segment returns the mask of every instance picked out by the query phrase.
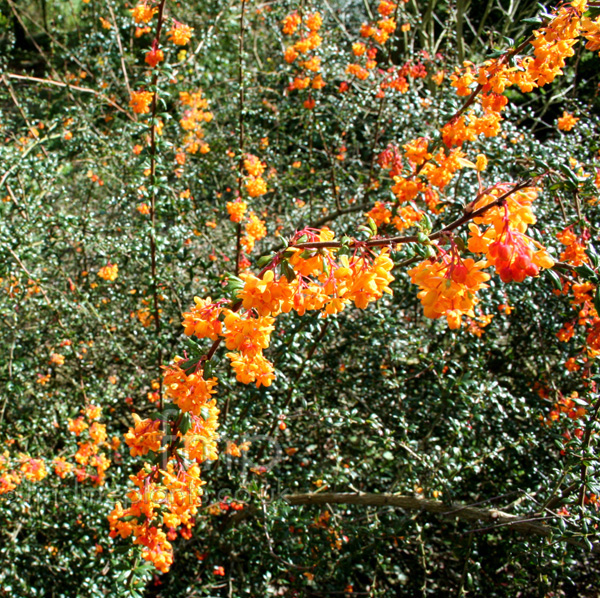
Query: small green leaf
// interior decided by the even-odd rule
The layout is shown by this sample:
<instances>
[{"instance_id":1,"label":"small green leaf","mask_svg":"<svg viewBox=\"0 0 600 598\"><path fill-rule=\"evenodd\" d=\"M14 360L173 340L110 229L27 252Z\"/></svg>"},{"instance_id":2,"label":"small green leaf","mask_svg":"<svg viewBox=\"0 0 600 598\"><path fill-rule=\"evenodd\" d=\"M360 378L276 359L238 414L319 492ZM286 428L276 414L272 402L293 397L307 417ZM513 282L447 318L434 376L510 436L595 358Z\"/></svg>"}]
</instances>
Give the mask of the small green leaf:
<instances>
[{"instance_id":1,"label":"small green leaf","mask_svg":"<svg viewBox=\"0 0 600 598\"><path fill-rule=\"evenodd\" d=\"M273 261L274 257L272 254L270 255L266 255L259 258L257 262L257 267L262 268L269 264L269 263Z\"/></svg>"},{"instance_id":2,"label":"small green leaf","mask_svg":"<svg viewBox=\"0 0 600 598\"><path fill-rule=\"evenodd\" d=\"M550 279L555 289L560 290L562 290L563 286L562 282L559 275L554 271L549 269L550 270L546 270L547 275Z\"/></svg>"},{"instance_id":3,"label":"small green leaf","mask_svg":"<svg viewBox=\"0 0 600 598\"><path fill-rule=\"evenodd\" d=\"M592 268L586 264L582 264L582 265L575 268L576 272L586 280L588 280L592 282L596 282L598 280L598 276L596 272Z\"/></svg>"}]
</instances>

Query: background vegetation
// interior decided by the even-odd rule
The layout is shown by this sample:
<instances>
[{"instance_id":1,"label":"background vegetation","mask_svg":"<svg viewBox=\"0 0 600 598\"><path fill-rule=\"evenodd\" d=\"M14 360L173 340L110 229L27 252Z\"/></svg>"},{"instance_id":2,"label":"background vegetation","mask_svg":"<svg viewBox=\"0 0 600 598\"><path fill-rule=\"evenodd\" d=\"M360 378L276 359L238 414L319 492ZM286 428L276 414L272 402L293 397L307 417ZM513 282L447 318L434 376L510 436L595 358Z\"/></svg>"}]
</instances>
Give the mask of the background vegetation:
<instances>
[{"instance_id":1,"label":"background vegetation","mask_svg":"<svg viewBox=\"0 0 600 598\"><path fill-rule=\"evenodd\" d=\"M181 316L196 296L221 297L236 260L236 229L225 208L237 195L240 154L251 153L266 163L267 194L252 200L252 209L266 221L268 234L249 256L253 272L259 257L277 249L299 228L325 225L353 237L374 202L390 200L390 179L376 161L382 150L435 132L463 103L449 85L449 74L466 59L478 64L495 51L505 51L533 30L540 6L525 1L401 3L398 30L377 56L379 69L423 65L425 77L408 77L409 90L378 97L380 73L363 82L345 73L362 23L376 19L377 5L367 2L168 2L169 15L195 29L185 49L170 47L158 83L163 133L157 137L156 188L149 181L148 123L129 109L130 91L152 84L144 59L153 34L137 36L128 3L114 0L0 1L0 312L0 431L5 473L25 454L46 461L49 476L0 495L0 595L25 596L481 596L597 596L597 503L577 501L582 483L588 495L598 495L596 441L598 405L596 360L585 351L585 330L580 327L568 343L555 336L582 309L557 290L557 273L546 273L517 285L491 279L480 310L493 316L485 329L473 324L451 332L445 322L426 320L405 268L395 269L394 294L365 310L350 309L334 319L290 314L281 319L268 352L278 376L270 388L241 385L224 362L218 362L221 456L204 467L205 497L193 531L175 541L175 562L169 574L158 574L127 540L109 539L107 517L140 463L116 440L105 449L111 464L103 486L94 477L62 479L52 472L52 458L72 458L79 446L67 423L92 403L101 407L109 438L122 438L136 413L146 418L154 409L147 396L157 392L161 365L183 351ZM519 181L546 173L536 205L538 239L558 255L564 248L554 235L569 225L588 238L589 270L566 275L595 283L594 246L598 231L598 56L579 43L566 73L553 84L527 95L512 89L501 136L467 143L470 159L482 152L487 156L486 182ZM296 9L320 11L323 18L321 56L326 87L314 92L288 90L297 68L283 61L282 19ZM291 505L284 495L323 492L398 493L448 504L449 516L406 508L339 504ZM214 118L200 125L209 152L185 153L180 93L201 91ZM467 521L451 512L452 503L499 510L544 524L552 535L528 534L494 522ZM443 222L451 222L476 195L478 172L466 168L445 192ZM559 401L575 392L586 414L578 419L565 410L549 420ZM580 118L572 132L560 132L555 122L565 109ZM97 276L108 263L119 266L114 282ZM250 443L240 457L225 454L230 443ZM413 248L395 253L397 263L415 255ZM154 223L145 210L156 192ZM307 110L302 103L314 95L315 107ZM154 290L161 310L156 320Z\"/></svg>"}]
</instances>

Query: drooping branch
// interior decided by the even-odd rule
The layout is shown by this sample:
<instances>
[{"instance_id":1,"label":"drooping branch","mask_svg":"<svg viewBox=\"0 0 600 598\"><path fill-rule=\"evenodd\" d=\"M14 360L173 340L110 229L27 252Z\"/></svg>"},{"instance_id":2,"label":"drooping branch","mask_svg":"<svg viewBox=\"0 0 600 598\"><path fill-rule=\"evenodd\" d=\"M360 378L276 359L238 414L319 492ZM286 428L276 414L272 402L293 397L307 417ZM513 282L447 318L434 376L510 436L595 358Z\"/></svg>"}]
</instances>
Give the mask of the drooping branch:
<instances>
[{"instance_id":1,"label":"drooping branch","mask_svg":"<svg viewBox=\"0 0 600 598\"><path fill-rule=\"evenodd\" d=\"M451 517L466 521L482 521L490 524L494 527L508 527L518 532L551 538L554 532L552 528L541 522L545 519L518 516L495 509L485 509L456 504L446 504L440 501L395 494L353 493L310 493L287 495L283 496L284 501L293 506L334 504L382 507L386 506L400 508L412 511L420 510L446 517ZM583 548L584 544L573 538L564 538L566 542ZM592 552L600 552L600 542L592 545Z\"/></svg>"},{"instance_id":2,"label":"drooping branch","mask_svg":"<svg viewBox=\"0 0 600 598\"><path fill-rule=\"evenodd\" d=\"M440 230L430 235L428 239L433 240L438 239L458 228L464 224L482 215L491 208L499 206L512 194L530 186L535 182L531 179L517 184L509 190L488 204L476 210L472 210L471 204L465 208L464 214ZM352 240L348 245L350 248L359 246L364 247L382 247L410 243L416 243L420 241L415 234L408 236L402 236L375 238L365 241ZM323 242L309 242L292 245L293 247L301 249L310 249L339 248L343 246L342 241L325 241Z\"/></svg>"}]
</instances>

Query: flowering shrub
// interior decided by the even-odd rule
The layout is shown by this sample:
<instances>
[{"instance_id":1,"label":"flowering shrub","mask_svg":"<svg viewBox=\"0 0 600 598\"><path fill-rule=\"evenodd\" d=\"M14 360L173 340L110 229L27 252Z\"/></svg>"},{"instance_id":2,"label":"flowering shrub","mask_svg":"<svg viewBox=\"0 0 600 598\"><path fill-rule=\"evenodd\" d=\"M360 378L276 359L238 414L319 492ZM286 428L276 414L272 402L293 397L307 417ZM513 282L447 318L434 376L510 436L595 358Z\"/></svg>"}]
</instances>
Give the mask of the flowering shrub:
<instances>
[{"instance_id":1,"label":"flowering shrub","mask_svg":"<svg viewBox=\"0 0 600 598\"><path fill-rule=\"evenodd\" d=\"M325 3L176 3L169 0L141 0L135 4L84 2L79 6L6 5L14 30L7 40L2 79L1 218L0 312L3 322L0 410L0 514L4 523L0 553L10 565L0 575L1 592L22 595L304 595L323 592L386 595L467 591L509 596L535 587L542 593L584 592L599 568L590 555L598 546L597 434L600 408L597 363L600 347L597 234L600 179L597 106L599 18L596 3L574 0L539 14L527 6L514 40L499 36L474 6L469 36L463 6L440 3L435 22L430 10L387 0L334 10ZM496 44L491 54L479 38L486 29Z\"/></svg>"}]
</instances>

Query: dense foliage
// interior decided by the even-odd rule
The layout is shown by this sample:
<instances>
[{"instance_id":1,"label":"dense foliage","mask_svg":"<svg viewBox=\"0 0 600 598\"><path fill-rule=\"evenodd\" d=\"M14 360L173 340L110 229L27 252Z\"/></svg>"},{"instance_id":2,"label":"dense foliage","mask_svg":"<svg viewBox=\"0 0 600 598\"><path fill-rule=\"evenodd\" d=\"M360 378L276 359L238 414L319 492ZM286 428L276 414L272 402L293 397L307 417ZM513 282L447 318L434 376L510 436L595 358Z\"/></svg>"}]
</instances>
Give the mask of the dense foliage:
<instances>
[{"instance_id":1,"label":"dense foliage","mask_svg":"<svg viewBox=\"0 0 600 598\"><path fill-rule=\"evenodd\" d=\"M598 105L600 26L598 3L578 0L547 11L530 2L264 2L164 2L0 0L0 357L0 596L294 596L597 595L600 487L598 480L600 309L598 286L600 155ZM176 505L163 489L184 490L186 499ZM135 485L157 493L141 501Z\"/></svg>"}]
</instances>

